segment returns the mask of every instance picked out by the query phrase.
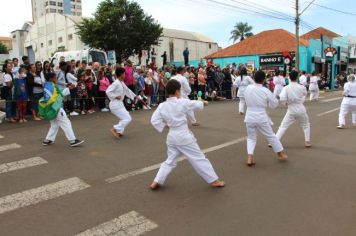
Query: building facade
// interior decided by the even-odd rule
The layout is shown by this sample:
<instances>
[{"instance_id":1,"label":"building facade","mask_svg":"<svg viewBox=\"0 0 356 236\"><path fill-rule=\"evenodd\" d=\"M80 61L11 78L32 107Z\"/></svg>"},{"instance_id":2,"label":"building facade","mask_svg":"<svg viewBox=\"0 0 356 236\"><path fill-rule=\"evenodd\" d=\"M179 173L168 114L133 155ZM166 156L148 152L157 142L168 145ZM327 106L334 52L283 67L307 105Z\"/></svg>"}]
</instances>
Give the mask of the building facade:
<instances>
[{"instance_id":1,"label":"building facade","mask_svg":"<svg viewBox=\"0 0 356 236\"><path fill-rule=\"evenodd\" d=\"M38 19L46 14L51 13L55 13L69 15L78 16L82 16L82 0L32 0L32 10L33 20L35 23Z\"/></svg>"},{"instance_id":2,"label":"building facade","mask_svg":"<svg viewBox=\"0 0 356 236\"><path fill-rule=\"evenodd\" d=\"M183 52L187 47L189 51L189 64L196 66L207 56L218 51L218 46L217 42L199 33L173 29L164 28L162 36L160 39L160 45L152 47L150 51L145 51L141 60L141 64L144 64L152 62L152 51L155 55L155 64L159 67L163 67L163 59L162 55L166 52L167 58L167 64L173 64L179 66L184 64L184 59ZM140 64L137 56L131 58L135 64Z\"/></svg>"},{"instance_id":3,"label":"building facade","mask_svg":"<svg viewBox=\"0 0 356 236\"><path fill-rule=\"evenodd\" d=\"M12 45L12 49L10 52L10 58L17 58L19 59L23 57L21 56L28 55L24 45L25 45L25 41L27 37L29 31L31 30L32 24L31 22L25 22L22 27L22 28L11 32ZM31 63L34 63L34 60L31 60Z\"/></svg>"},{"instance_id":4,"label":"building facade","mask_svg":"<svg viewBox=\"0 0 356 236\"><path fill-rule=\"evenodd\" d=\"M58 51L69 51L82 50L86 48L84 44L76 33L76 26L83 18L76 16L71 16L59 14L53 14L49 13L51 14L46 14L38 19L32 26L30 31L28 33L24 46L28 56L29 56L31 61L36 60L36 61L40 60L41 61L50 59L53 54Z\"/></svg>"}]
</instances>

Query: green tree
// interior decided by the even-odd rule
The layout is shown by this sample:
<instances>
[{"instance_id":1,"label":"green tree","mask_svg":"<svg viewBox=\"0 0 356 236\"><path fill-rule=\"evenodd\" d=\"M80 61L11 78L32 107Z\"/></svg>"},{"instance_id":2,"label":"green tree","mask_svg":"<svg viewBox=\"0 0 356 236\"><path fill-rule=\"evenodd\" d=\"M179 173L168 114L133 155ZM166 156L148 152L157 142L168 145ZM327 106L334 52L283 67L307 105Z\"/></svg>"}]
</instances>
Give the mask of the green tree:
<instances>
[{"instance_id":1,"label":"green tree","mask_svg":"<svg viewBox=\"0 0 356 236\"><path fill-rule=\"evenodd\" d=\"M234 40L232 41L235 42L238 40L242 41L246 38L253 36L253 33L251 32L253 28L253 27L248 25L248 23L240 22L238 22L234 27L234 28L231 32L231 36L230 40Z\"/></svg>"},{"instance_id":2,"label":"green tree","mask_svg":"<svg viewBox=\"0 0 356 236\"><path fill-rule=\"evenodd\" d=\"M8 54L8 49L4 44L0 42L0 54Z\"/></svg>"},{"instance_id":3,"label":"green tree","mask_svg":"<svg viewBox=\"0 0 356 236\"><path fill-rule=\"evenodd\" d=\"M125 0L104 0L99 5L94 14L94 18L90 19L84 19L81 23L77 25L77 33L83 42L93 48L102 49L106 51L113 50L115 51L118 63L144 50L148 50L151 46L159 44L159 39L162 35L163 29L161 26L152 16L146 15L141 7L138 3Z\"/></svg>"}]
</instances>

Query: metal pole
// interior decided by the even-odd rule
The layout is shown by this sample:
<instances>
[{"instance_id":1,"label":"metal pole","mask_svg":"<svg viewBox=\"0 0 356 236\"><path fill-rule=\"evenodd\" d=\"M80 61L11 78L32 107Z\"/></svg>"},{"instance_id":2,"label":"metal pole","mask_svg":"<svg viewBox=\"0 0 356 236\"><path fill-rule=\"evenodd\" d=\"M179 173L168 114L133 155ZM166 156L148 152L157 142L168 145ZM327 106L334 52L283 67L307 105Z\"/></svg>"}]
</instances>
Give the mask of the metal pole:
<instances>
[{"instance_id":1,"label":"metal pole","mask_svg":"<svg viewBox=\"0 0 356 236\"><path fill-rule=\"evenodd\" d=\"M296 29L296 44L295 61L295 67L298 72L299 70L299 59L300 61L299 54L299 25L300 21L299 8L299 0L296 0L296 17L295 21Z\"/></svg>"}]
</instances>

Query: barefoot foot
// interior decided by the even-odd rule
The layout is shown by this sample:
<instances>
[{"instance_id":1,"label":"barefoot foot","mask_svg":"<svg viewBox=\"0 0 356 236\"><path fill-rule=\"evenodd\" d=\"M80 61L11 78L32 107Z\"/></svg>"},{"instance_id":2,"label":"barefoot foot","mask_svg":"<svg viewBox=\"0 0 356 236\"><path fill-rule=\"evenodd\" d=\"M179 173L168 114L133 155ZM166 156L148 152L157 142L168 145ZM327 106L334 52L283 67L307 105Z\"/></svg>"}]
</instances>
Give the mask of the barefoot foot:
<instances>
[{"instance_id":1,"label":"barefoot foot","mask_svg":"<svg viewBox=\"0 0 356 236\"><path fill-rule=\"evenodd\" d=\"M218 180L210 184L212 187L216 188L220 188L225 186L225 182L220 180Z\"/></svg>"},{"instance_id":2,"label":"barefoot foot","mask_svg":"<svg viewBox=\"0 0 356 236\"><path fill-rule=\"evenodd\" d=\"M150 186L151 190L157 190L160 186L157 182L153 182Z\"/></svg>"}]
</instances>

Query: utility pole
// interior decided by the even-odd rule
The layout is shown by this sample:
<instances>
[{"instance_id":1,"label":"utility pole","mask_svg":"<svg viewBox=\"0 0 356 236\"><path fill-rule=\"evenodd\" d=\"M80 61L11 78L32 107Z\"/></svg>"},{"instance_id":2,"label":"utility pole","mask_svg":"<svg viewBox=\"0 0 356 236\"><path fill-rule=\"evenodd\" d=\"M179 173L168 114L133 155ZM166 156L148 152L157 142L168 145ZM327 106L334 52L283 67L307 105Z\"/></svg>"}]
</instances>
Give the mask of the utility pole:
<instances>
[{"instance_id":1,"label":"utility pole","mask_svg":"<svg viewBox=\"0 0 356 236\"><path fill-rule=\"evenodd\" d=\"M299 70L299 25L300 21L299 6L299 0L296 0L296 16L295 20L296 32L296 44L295 61L295 67L298 72Z\"/></svg>"}]
</instances>

